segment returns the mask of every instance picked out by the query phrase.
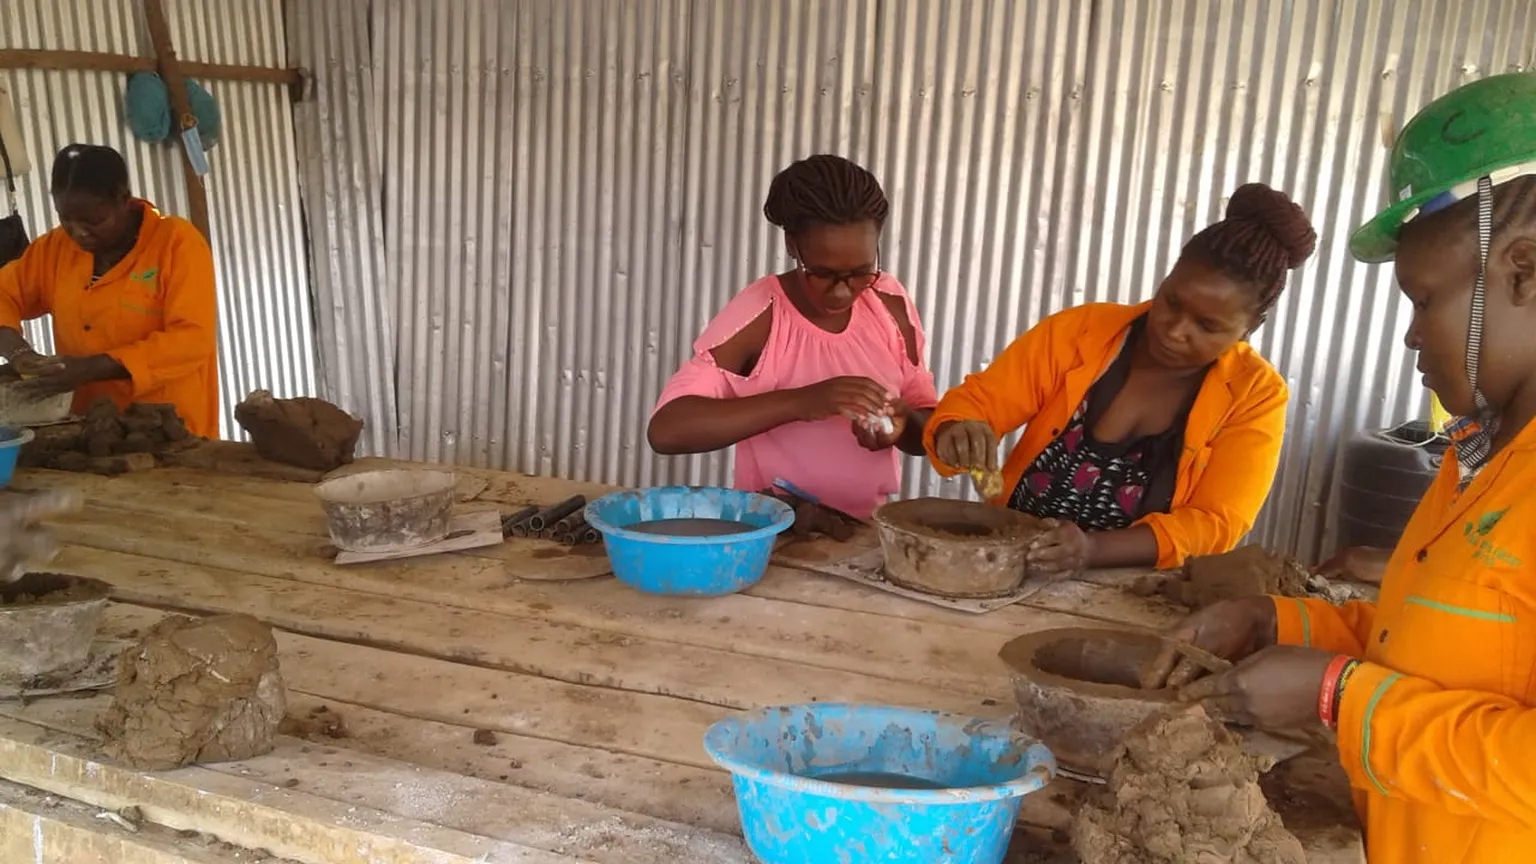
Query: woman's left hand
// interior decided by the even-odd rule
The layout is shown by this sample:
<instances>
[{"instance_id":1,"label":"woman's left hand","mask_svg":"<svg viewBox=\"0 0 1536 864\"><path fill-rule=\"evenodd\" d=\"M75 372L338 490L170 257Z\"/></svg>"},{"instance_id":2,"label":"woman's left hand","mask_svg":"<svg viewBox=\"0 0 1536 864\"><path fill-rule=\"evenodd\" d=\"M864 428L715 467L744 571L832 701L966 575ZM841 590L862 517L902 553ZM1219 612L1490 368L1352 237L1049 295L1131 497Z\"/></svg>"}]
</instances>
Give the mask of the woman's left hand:
<instances>
[{"instance_id":1,"label":"woman's left hand","mask_svg":"<svg viewBox=\"0 0 1536 864\"><path fill-rule=\"evenodd\" d=\"M1094 543L1092 536L1073 523L1047 518L1043 523L1047 530L1032 542L1026 554L1026 560L1033 573L1045 575L1061 575L1078 572L1087 569L1093 553Z\"/></svg>"},{"instance_id":2,"label":"woman's left hand","mask_svg":"<svg viewBox=\"0 0 1536 864\"><path fill-rule=\"evenodd\" d=\"M907 427L909 410L905 404L898 400L888 406L885 416L890 422L890 433L878 422L869 425L862 419L854 421L852 425L854 434L859 444L866 449L878 452L896 446L902 437Z\"/></svg>"},{"instance_id":3,"label":"woman's left hand","mask_svg":"<svg viewBox=\"0 0 1536 864\"><path fill-rule=\"evenodd\" d=\"M18 388L32 398L43 399L73 391L86 384L113 377L114 367L120 369L117 363L104 355L89 357L60 356L49 358L58 362L50 370L33 378L24 380Z\"/></svg>"},{"instance_id":4,"label":"woman's left hand","mask_svg":"<svg viewBox=\"0 0 1536 864\"><path fill-rule=\"evenodd\" d=\"M1180 690L1179 695L1183 701L1201 701L1213 715L1223 720L1271 730L1298 729L1321 722L1318 715L1318 699L1324 678L1335 655L1325 651L1293 645L1277 645L1255 652L1227 672L1199 679Z\"/></svg>"}]
</instances>

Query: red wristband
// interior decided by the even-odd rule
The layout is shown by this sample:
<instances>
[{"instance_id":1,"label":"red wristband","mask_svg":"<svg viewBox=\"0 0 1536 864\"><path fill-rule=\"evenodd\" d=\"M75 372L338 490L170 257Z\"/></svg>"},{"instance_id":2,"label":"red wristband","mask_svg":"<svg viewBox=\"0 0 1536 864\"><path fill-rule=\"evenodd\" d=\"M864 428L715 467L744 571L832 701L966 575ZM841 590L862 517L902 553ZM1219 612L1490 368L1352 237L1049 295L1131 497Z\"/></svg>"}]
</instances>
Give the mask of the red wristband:
<instances>
[{"instance_id":1,"label":"red wristband","mask_svg":"<svg viewBox=\"0 0 1536 864\"><path fill-rule=\"evenodd\" d=\"M1335 702L1337 695L1337 687L1338 679L1344 668L1353 659L1345 655L1338 655L1331 661L1324 674L1318 694L1317 710L1320 721L1328 728L1334 728L1335 722Z\"/></svg>"}]
</instances>

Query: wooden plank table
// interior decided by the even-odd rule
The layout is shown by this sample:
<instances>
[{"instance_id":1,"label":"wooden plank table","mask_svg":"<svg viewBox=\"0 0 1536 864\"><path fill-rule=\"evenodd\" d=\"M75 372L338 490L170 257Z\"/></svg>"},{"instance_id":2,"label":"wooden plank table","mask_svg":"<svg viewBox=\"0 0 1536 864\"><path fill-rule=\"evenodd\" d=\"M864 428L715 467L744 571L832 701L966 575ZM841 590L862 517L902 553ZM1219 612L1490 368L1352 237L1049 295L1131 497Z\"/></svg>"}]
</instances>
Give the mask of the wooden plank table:
<instances>
[{"instance_id":1,"label":"wooden plank table","mask_svg":"<svg viewBox=\"0 0 1536 864\"><path fill-rule=\"evenodd\" d=\"M95 761L94 721L107 696L0 704L0 779L71 802L53 811L0 785L0 825L26 825L49 850L78 850L94 827L105 860L372 862L746 862L729 781L701 749L705 728L734 710L805 701L884 702L998 717L1011 713L1011 675L996 653L1005 641L1027 630L1107 622L1158 627L1175 619L1176 608L1119 592L1114 573L1054 586L1022 604L980 616L948 611L793 567L858 553L875 542L867 533L841 549L821 540L785 544L763 582L741 595L690 600L644 596L597 574L607 572L602 553L523 539L466 553L344 568L332 565L321 509L305 484L177 468L111 478L24 471L16 489L75 488L87 496L87 510L57 525L66 547L51 569L108 580L115 590L104 634L131 638L168 613L248 612L276 627L292 722L275 753L248 761L147 775ZM460 468L463 507L504 509L609 491L593 485ZM133 805L147 821L142 848L125 858L125 833L112 822L79 819L80 804L112 810ZM1031 796L1025 819L1047 827L1059 821L1048 795Z\"/></svg>"}]
</instances>

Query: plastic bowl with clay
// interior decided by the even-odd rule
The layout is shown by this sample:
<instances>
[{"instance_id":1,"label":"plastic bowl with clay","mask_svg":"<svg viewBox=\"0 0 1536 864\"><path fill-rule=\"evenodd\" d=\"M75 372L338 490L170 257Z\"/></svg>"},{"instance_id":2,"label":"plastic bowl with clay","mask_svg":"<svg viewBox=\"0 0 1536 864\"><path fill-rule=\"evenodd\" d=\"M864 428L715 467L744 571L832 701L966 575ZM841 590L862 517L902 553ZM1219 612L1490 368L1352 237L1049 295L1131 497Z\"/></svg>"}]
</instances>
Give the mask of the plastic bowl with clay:
<instances>
[{"instance_id":1,"label":"plastic bowl with clay","mask_svg":"<svg viewBox=\"0 0 1536 864\"><path fill-rule=\"evenodd\" d=\"M687 596L719 596L743 590L758 582L765 573L778 535L794 524L794 512L787 504L770 496L733 489L676 486L613 493L585 506L586 521L603 535L609 559L618 580L644 593ZM739 524L740 531L704 536L667 535L634 530L639 524L665 520L708 520Z\"/></svg>"}]
</instances>

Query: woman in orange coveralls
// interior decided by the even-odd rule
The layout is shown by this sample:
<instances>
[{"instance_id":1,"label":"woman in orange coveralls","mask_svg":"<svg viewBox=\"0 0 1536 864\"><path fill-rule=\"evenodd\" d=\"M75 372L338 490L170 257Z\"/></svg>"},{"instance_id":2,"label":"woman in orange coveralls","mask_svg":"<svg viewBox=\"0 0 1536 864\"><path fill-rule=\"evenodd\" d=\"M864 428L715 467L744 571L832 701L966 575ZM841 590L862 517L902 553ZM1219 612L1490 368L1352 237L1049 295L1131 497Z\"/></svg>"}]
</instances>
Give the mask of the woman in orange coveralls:
<instances>
[{"instance_id":1,"label":"woman in orange coveralls","mask_svg":"<svg viewBox=\"0 0 1536 864\"><path fill-rule=\"evenodd\" d=\"M977 485L995 503L1048 520L1049 530L1029 551L1029 564L1036 573L1057 573L1097 567L1132 566L1178 567L1187 556L1229 552L1249 530L1272 486L1284 429L1288 389L1279 373L1246 342L1285 289L1287 271L1301 265L1313 252L1317 235L1303 211L1284 194L1260 184L1246 184L1232 193L1225 218L1192 236L1151 300L1138 305L1090 304L1055 313L1015 340L988 366L945 394L926 425L924 445L936 469L945 476L968 470L995 478ZM1024 433L998 472L998 441L1021 426Z\"/></svg>"},{"instance_id":2,"label":"woman in orange coveralls","mask_svg":"<svg viewBox=\"0 0 1536 864\"><path fill-rule=\"evenodd\" d=\"M134 402L172 404L193 435L218 437L218 390L216 356L216 296L211 248L194 226L180 218L162 215L148 202L129 196L127 164L112 148L77 144L60 151L52 167L51 192L61 225L32 244L20 258L0 269L0 351L38 397L74 391L76 412L105 395L122 407ZM57 356L39 356L25 340L20 322L51 314Z\"/></svg>"},{"instance_id":3,"label":"woman in orange coveralls","mask_svg":"<svg viewBox=\"0 0 1536 864\"><path fill-rule=\"evenodd\" d=\"M1255 598L1211 606L1174 628L1173 635L1240 662L1229 673L1196 681L1183 691L1228 719L1275 729L1320 722L1336 729L1338 746L1365 828L1369 861L1384 864L1511 864L1536 860L1536 493L1536 196L1536 74L1520 73L1482 79L1441 98L1411 120L1393 148L1390 191L1397 202L1353 235L1351 250L1362 261L1396 260L1396 278L1414 310L1406 339L1430 388L1453 415L1454 460L1447 460L1408 525L1385 570L1379 602L1333 606L1318 600ZM1184 672L1165 657L1162 664L1180 684Z\"/></svg>"}]
</instances>

